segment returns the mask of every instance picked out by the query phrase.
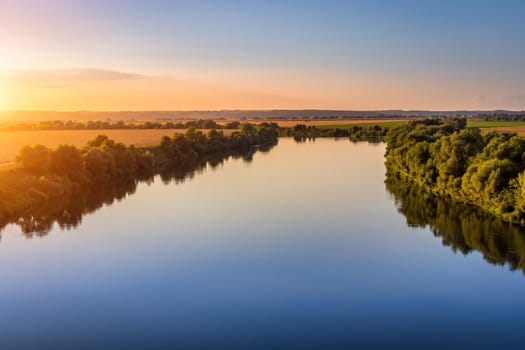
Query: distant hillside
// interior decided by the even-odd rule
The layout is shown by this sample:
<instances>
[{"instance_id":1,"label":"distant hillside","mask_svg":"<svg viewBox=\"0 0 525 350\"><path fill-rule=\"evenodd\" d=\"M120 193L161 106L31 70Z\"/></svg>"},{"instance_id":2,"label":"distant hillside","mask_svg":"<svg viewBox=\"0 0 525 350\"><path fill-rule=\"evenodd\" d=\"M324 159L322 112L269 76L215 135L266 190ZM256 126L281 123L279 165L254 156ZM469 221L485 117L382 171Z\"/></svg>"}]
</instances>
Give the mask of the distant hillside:
<instances>
[{"instance_id":1,"label":"distant hillside","mask_svg":"<svg viewBox=\"0 0 525 350\"><path fill-rule=\"evenodd\" d=\"M379 117L386 118L414 117L419 116L425 117L434 116L446 117L457 116L474 116L482 114L488 115L495 114L524 114L524 111L495 110L491 111L473 111L461 110L453 111L397 110L363 111L341 110L313 110L223 110L201 111L137 111L103 112L84 111L68 112L42 111L0 111L0 120L32 121L37 120L103 120L107 119L116 120L157 120L180 119L240 119L244 118L255 119L299 119L306 118L310 119L317 118L375 118Z\"/></svg>"}]
</instances>

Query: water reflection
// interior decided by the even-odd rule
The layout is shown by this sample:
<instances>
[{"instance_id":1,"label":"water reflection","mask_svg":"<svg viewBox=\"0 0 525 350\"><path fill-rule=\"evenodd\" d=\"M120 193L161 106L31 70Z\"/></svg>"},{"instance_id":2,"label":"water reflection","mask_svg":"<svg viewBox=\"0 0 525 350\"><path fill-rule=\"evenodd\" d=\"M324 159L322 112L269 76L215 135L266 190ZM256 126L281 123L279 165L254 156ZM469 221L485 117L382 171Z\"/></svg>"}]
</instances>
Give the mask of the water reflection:
<instances>
[{"instance_id":1,"label":"water reflection","mask_svg":"<svg viewBox=\"0 0 525 350\"><path fill-rule=\"evenodd\" d=\"M498 265L508 265L511 270L522 270L525 274L525 228L503 222L480 210L432 194L419 187L413 186L388 174L385 181L387 189L395 200L398 211L404 215L410 227L429 227L436 237L440 237L443 245L451 248L454 252L458 251L465 255L478 250L488 262ZM200 159L190 166L181 167L169 166L159 169L154 173L103 185L95 188L85 188L67 196L55 199L18 217L13 217L0 223L0 240L2 231L8 224L15 224L27 238L46 236L56 224L61 230L72 230L81 224L84 216L95 212L105 205L109 206L134 194L139 183L151 184L157 178L165 184L180 184L202 173L207 169L216 169L230 158L251 162L256 152L269 152L274 145L264 146L240 153L216 154ZM316 139L306 139L298 142L314 142Z\"/></svg>"},{"instance_id":2,"label":"water reflection","mask_svg":"<svg viewBox=\"0 0 525 350\"><path fill-rule=\"evenodd\" d=\"M163 181L184 184L164 186L158 174L154 184L121 183L110 185L107 190L83 194L69 203L56 203L25 221L28 233L51 232L46 239L23 240L18 226L8 225L0 250L1 299L0 334L2 349L314 349L429 348L522 349L521 329L525 321L525 303L522 296L525 280L521 273L509 273L484 262L477 254L466 260L440 245L427 230L410 230L384 188L384 145L354 144L346 140L321 139L299 144L287 137L266 157L255 156L249 167L239 160L225 162L220 156L207 160L206 170L198 166L188 170L172 168L162 171ZM487 250L484 254L501 263L518 265L519 255L504 256L519 245L521 235L467 210L457 215L446 201L438 201L397 183L389 187L413 226L433 225L447 244L464 251ZM83 217L89 211L124 198L123 203L100 209L95 216ZM61 235L58 226L71 227L82 219L82 226ZM469 235L462 225L480 227ZM495 239L482 230L501 232ZM55 220L53 232L44 228ZM475 239L490 247L478 248ZM253 152L243 155L248 162Z\"/></svg>"},{"instance_id":3,"label":"water reflection","mask_svg":"<svg viewBox=\"0 0 525 350\"><path fill-rule=\"evenodd\" d=\"M358 137L354 136L346 137L340 137L336 136L332 139L339 140L348 140L353 143L364 142L371 144L379 144L384 142L384 137L362 136ZM291 138L297 143L315 142L316 138L322 138L324 137L306 136L295 135Z\"/></svg>"},{"instance_id":4,"label":"water reflection","mask_svg":"<svg viewBox=\"0 0 525 350\"><path fill-rule=\"evenodd\" d=\"M111 205L135 193L138 183L152 184L157 174L164 184L179 184L188 179L192 179L196 175L203 173L207 168L216 169L229 159L241 159L248 163L253 160L253 156L256 152L267 153L276 145L266 145L239 152L218 153L201 158L191 165L181 166L166 166L155 171L150 174L143 174L138 177L120 180L116 182L83 188L66 196L50 200L43 205L32 209L23 215L10 218L0 223L0 240L2 231L8 224L15 224L27 238L46 236L56 223L61 230L70 230L79 226L84 216L95 212L105 205Z\"/></svg>"},{"instance_id":5,"label":"water reflection","mask_svg":"<svg viewBox=\"0 0 525 350\"><path fill-rule=\"evenodd\" d=\"M394 198L399 212L405 216L409 226L423 228L428 226L435 236L441 238L443 246L449 247L455 252L459 251L465 255L478 250L489 263L497 265L508 265L511 270L522 270L525 274L525 228L504 222L476 208L455 202L447 198L439 197L422 188L407 183L388 174L385 185Z\"/></svg>"}]
</instances>

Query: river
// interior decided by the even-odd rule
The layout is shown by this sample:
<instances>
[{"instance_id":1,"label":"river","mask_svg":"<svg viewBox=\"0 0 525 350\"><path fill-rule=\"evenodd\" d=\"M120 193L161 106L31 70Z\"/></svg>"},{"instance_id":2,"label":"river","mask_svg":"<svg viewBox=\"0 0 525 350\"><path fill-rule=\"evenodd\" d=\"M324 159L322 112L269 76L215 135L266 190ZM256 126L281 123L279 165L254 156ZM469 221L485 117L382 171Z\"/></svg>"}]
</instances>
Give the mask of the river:
<instances>
[{"instance_id":1,"label":"river","mask_svg":"<svg viewBox=\"0 0 525 350\"><path fill-rule=\"evenodd\" d=\"M522 229L493 220L476 211L427 196L403 184L385 184L384 144L354 143L344 140L321 139L299 143L283 137L272 150L204 165L192 172L104 189L95 199L70 198L55 209L28 215L17 223L6 224L0 235L0 339L3 349L274 349L431 348L522 349L521 332L525 323L525 234Z\"/></svg>"}]
</instances>

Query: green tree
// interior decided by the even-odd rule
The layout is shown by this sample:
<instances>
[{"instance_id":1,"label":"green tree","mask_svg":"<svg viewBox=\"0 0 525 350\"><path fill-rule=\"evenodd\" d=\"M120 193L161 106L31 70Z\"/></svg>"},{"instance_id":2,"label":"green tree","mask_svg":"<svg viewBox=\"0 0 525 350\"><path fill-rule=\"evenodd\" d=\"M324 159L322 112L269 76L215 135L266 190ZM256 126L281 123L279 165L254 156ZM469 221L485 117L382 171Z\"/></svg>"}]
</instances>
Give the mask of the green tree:
<instances>
[{"instance_id":1,"label":"green tree","mask_svg":"<svg viewBox=\"0 0 525 350\"><path fill-rule=\"evenodd\" d=\"M91 178L105 180L109 180L115 177L117 173L114 156L110 153L96 148L91 148L84 156L86 169L89 173Z\"/></svg>"},{"instance_id":2,"label":"green tree","mask_svg":"<svg viewBox=\"0 0 525 350\"><path fill-rule=\"evenodd\" d=\"M42 145L36 145L30 146L26 145L21 148L15 160L21 167L32 172L39 173L46 173L50 170L51 162L51 150L46 147Z\"/></svg>"},{"instance_id":3,"label":"green tree","mask_svg":"<svg viewBox=\"0 0 525 350\"><path fill-rule=\"evenodd\" d=\"M76 147L69 145L60 145L51 153L51 165L52 171L58 174L65 175L70 175L77 174L81 173L84 169L84 160L80 151Z\"/></svg>"}]
</instances>

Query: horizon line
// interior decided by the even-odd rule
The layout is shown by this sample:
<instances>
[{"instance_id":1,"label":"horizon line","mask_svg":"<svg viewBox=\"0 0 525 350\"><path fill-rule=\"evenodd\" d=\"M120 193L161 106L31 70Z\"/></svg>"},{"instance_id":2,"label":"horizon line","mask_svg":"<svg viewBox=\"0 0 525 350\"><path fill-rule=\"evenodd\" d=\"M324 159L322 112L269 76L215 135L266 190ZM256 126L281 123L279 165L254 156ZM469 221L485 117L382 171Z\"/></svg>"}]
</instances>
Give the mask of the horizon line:
<instances>
[{"instance_id":1,"label":"horizon line","mask_svg":"<svg viewBox=\"0 0 525 350\"><path fill-rule=\"evenodd\" d=\"M299 112L303 111L342 112L434 112L438 113L453 112L502 112L525 113L525 109L508 109L504 108L492 109L470 109L466 108L452 109L370 109L337 109L315 108L289 108L253 109L239 109L234 108L230 109L164 109L124 110L92 110L88 109L74 110L35 109L0 110L0 113L29 113L42 112L65 113L125 113L170 112L261 112L284 111L295 111Z\"/></svg>"}]
</instances>

